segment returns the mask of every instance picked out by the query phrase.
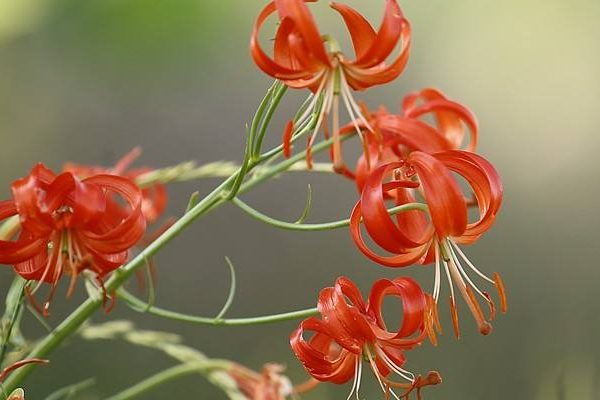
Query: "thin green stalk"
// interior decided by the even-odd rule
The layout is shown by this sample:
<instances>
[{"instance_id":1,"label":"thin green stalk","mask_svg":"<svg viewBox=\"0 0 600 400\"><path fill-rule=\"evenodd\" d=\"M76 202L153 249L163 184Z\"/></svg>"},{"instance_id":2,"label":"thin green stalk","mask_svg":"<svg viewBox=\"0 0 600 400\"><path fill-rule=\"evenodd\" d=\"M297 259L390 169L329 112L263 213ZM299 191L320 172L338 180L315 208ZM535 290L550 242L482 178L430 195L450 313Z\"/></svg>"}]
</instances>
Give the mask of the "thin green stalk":
<instances>
[{"instance_id":1,"label":"thin green stalk","mask_svg":"<svg viewBox=\"0 0 600 400\"><path fill-rule=\"evenodd\" d=\"M188 375L205 372L206 367L197 363L190 363L188 364L180 364L162 371L134 385L119 393L108 398L107 400L127 400L139 397L144 394L159 386Z\"/></svg>"},{"instance_id":2,"label":"thin green stalk","mask_svg":"<svg viewBox=\"0 0 600 400\"><path fill-rule=\"evenodd\" d=\"M91 387L95 384L95 378L90 378L81 382L70 385L62 388L47 396L45 400L58 400L62 399L67 400L79 392L80 392Z\"/></svg>"},{"instance_id":3,"label":"thin green stalk","mask_svg":"<svg viewBox=\"0 0 600 400\"><path fill-rule=\"evenodd\" d=\"M18 276L13 280L6 299L6 309L5 314L0 322L4 325L6 322L5 318L8 318L8 325L4 331L5 326L2 326L2 341L0 344L0 366L3 366L4 359L8 346L11 342L14 326L19 323L22 312L23 299L25 295L25 287L27 283L24 279Z\"/></svg>"},{"instance_id":4,"label":"thin green stalk","mask_svg":"<svg viewBox=\"0 0 600 400\"><path fill-rule=\"evenodd\" d=\"M238 198L233 198L232 202L245 212L256 219L268 224L282 229L298 231L319 231L332 230L347 227L350 225L350 218L327 223L309 224L287 222L275 219L264 214L248 205ZM407 211L416 210L427 212L427 207L425 204L417 203L409 203L403 205L397 206L388 210L389 214L393 215Z\"/></svg>"},{"instance_id":5,"label":"thin green stalk","mask_svg":"<svg viewBox=\"0 0 600 400\"><path fill-rule=\"evenodd\" d=\"M118 296L127 303L135 310L141 312L145 312L162 318L184 322L203 325L224 326L240 326L259 325L282 322L297 319L318 315L318 308L312 308L296 311L257 317L237 318L226 319L195 316L152 306L148 308L148 304L130 293L121 287L118 292Z\"/></svg>"},{"instance_id":6,"label":"thin green stalk","mask_svg":"<svg viewBox=\"0 0 600 400\"><path fill-rule=\"evenodd\" d=\"M252 158L254 161L258 161L260 158L262 146L266 133L268 127L276 109L281 101L287 89L287 85L282 84L275 89L264 118L256 135L253 149Z\"/></svg>"},{"instance_id":7,"label":"thin green stalk","mask_svg":"<svg viewBox=\"0 0 600 400\"><path fill-rule=\"evenodd\" d=\"M113 293L134 274L136 270L145 264L145 260L150 258L177 236L188 226L198 218L226 202L222 194L227 193L227 189L236 178L240 171L240 169L225 180L177 221L159 237L136 256L126 265L115 271L111 278L106 282L105 286L108 293ZM48 335L41 340L32 350L27 357L32 358L45 358L65 340L81 327L84 322L102 306L102 301L88 298ZM268 170L241 185L239 194L286 170L306 156L306 150L272 167ZM15 389L33 370L32 365L27 365L15 371L5 380L4 385L8 392ZM314 146L312 151L315 154L328 148L332 143L331 139L322 142ZM342 139L347 140L351 135L344 135ZM251 169L257 164L252 162Z\"/></svg>"}]
</instances>

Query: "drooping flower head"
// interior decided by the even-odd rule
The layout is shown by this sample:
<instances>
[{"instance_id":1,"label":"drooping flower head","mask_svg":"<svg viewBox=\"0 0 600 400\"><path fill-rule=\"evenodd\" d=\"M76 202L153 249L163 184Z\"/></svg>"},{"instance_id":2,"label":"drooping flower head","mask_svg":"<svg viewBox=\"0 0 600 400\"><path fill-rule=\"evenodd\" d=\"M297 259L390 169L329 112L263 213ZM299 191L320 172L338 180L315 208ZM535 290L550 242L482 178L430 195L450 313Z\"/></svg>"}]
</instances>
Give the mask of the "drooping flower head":
<instances>
[{"instance_id":1,"label":"drooping flower head","mask_svg":"<svg viewBox=\"0 0 600 400\"><path fill-rule=\"evenodd\" d=\"M94 175L105 174L122 176L130 180L134 181L139 177L154 170L148 167L129 168L141 154L141 148L136 147L125 155L111 168L70 163L64 165L63 171L67 172L71 172L81 179ZM140 188L142 192L143 199L142 204L142 211L148 223L154 223L161 217L167 205L167 191L165 185L159 182L155 182L149 186Z\"/></svg>"},{"instance_id":2,"label":"drooping flower head","mask_svg":"<svg viewBox=\"0 0 600 400\"><path fill-rule=\"evenodd\" d=\"M146 222L142 212L142 194L136 185L128 179L113 175L94 175L81 180L69 171L58 175L39 163L27 177L14 181L11 187L12 199L0 202L0 221L18 215L21 226L16 241L0 240L0 263L13 265L15 271L25 279L39 281L32 295L44 281L51 285L50 294L43 311L48 313L49 301L58 282L65 273L71 275L71 283L68 294L72 293L77 276L83 271L90 271L101 285L102 278L126 262L128 258L128 250L138 242L145 232Z\"/></svg>"},{"instance_id":3,"label":"drooping flower head","mask_svg":"<svg viewBox=\"0 0 600 400\"><path fill-rule=\"evenodd\" d=\"M312 317L304 320L291 336L291 345L296 355L311 376L317 380L341 384L354 380L350 395L359 393L364 361L374 374L383 392L396 398L407 397L415 389L418 393L423 386L439 384L442 380L437 372L429 372L426 377L416 376L403 368L406 361L405 352L422 343L426 338L432 322L432 316L426 296L414 280L402 277L393 280L383 279L376 282L373 286L366 304L359 289L347 278L339 277L334 287L323 288L319 297L318 306L321 318ZM389 330L383 316L382 306L386 296L395 296L401 298L403 309L403 319L397 331ZM393 376L400 377L408 382L398 382ZM306 338L307 332L312 332L312 337ZM402 389L400 395L395 392Z\"/></svg>"},{"instance_id":4,"label":"drooping flower head","mask_svg":"<svg viewBox=\"0 0 600 400\"><path fill-rule=\"evenodd\" d=\"M450 287L452 316L456 335L459 336L458 322L453 281L472 312L482 334L489 334L493 328L489 322L495 315L495 306L489 294L479 289L467 272L471 270L480 278L497 287L500 296L502 312L507 309L503 284L498 274L492 279L480 272L465 256L457 244L472 244L492 226L502 202L502 183L494 167L482 157L468 151L450 150L431 154L415 150L397 161L382 165L373 171L365 181L360 200L354 208L351 219L351 233L358 248L368 257L379 264L390 267L405 267L415 263L426 264L435 263L435 279L432 297L437 302L440 294L441 266L445 269ZM427 206L428 214L422 210L410 210L391 218L386 208L386 200L392 199L397 206L412 203L421 198ZM477 219L470 223L468 219L468 207L471 202L463 193L461 185L455 174L461 177L469 186L475 198L473 204L477 209ZM364 240L361 230L361 220L374 243L392 255L382 255L371 250ZM477 293L490 306L490 318L485 317L476 298Z\"/></svg>"},{"instance_id":5,"label":"drooping flower head","mask_svg":"<svg viewBox=\"0 0 600 400\"><path fill-rule=\"evenodd\" d=\"M333 2L330 6L341 15L350 33L355 53L355 60L350 60L343 54L339 45L331 36L321 34L306 4L305 0L274 0L267 5L259 15L251 39L251 53L256 64L266 73L282 81L288 86L294 88L309 88L313 94L304 111L294 122L297 133L305 129L313 115L318 116L313 133L309 140L309 150L317 132L328 115L332 116L334 167L342 166L339 133L339 102L341 98L352 120L359 119L369 126L352 94L352 90L360 90L392 81L401 74L408 60L410 41L410 26L395 0L387 0L383 20L378 31L360 14L349 6ZM262 48L259 41L259 33L263 24L272 13L277 13L280 23L274 39L273 56L269 56ZM399 53L391 62L387 61L400 42ZM289 132L285 137L289 139L293 136Z\"/></svg>"}]
</instances>

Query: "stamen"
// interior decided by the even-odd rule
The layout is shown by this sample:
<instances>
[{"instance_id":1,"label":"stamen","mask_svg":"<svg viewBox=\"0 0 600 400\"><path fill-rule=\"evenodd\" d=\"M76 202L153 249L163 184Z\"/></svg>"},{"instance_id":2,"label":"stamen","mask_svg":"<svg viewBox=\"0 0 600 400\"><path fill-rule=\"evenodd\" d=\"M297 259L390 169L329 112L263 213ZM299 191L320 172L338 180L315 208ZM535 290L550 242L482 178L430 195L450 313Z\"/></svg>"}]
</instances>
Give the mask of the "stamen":
<instances>
[{"instance_id":1,"label":"stamen","mask_svg":"<svg viewBox=\"0 0 600 400\"><path fill-rule=\"evenodd\" d=\"M498 272L494 273L494 283L498 291L501 303L501 311L504 313L508 312L507 311L507 299L504 285L502 280Z\"/></svg>"},{"instance_id":2,"label":"stamen","mask_svg":"<svg viewBox=\"0 0 600 400\"><path fill-rule=\"evenodd\" d=\"M452 320L454 332L457 339L460 339L460 331L458 319L458 314L456 305L453 297L451 295L450 300L450 305Z\"/></svg>"},{"instance_id":3,"label":"stamen","mask_svg":"<svg viewBox=\"0 0 600 400\"><path fill-rule=\"evenodd\" d=\"M341 87L343 94L348 100L351 104L354 111L358 116L360 120L364 123L366 127L369 131L374 132L374 130L366 118L366 116L369 113L363 115L361 108L355 101L349 86L345 77L345 73L341 73Z\"/></svg>"},{"instance_id":4,"label":"stamen","mask_svg":"<svg viewBox=\"0 0 600 400\"><path fill-rule=\"evenodd\" d=\"M333 138L333 168L336 170L343 166L343 162L341 159L341 145L339 123L339 95L335 94L333 100L332 122Z\"/></svg>"},{"instance_id":5,"label":"stamen","mask_svg":"<svg viewBox=\"0 0 600 400\"><path fill-rule=\"evenodd\" d=\"M360 362L359 357L356 357L355 362L355 371L353 384L349 395L348 396L346 400L350 400L350 399L354 393L357 383L358 369L358 365Z\"/></svg>"},{"instance_id":6,"label":"stamen","mask_svg":"<svg viewBox=\"0 0 600 400\"><path fill-rule=\"evenodd\" d=\"M67 298L71 297L74 292L76 282L78 273L77 269L74 264L72 258L73 253L73 249L72 238L69 234L67 238L68 254L69 254L68 261L68 265L70 269L71 273L71 277L69 287L66 296Z\"/></svg>"},{"instance_id":7,"label":"stamen","mask_svg":"<svg viewBox=\"0 0 600 400\"><path fill-rule=\"evenodd\" d=\"M496 307L489 293L484 291L483 294L486 297L488 305L489 305L490 319L490 320L494 320L496 316Z\"/></svg>"},{"instance_id":8,"label":"stamen","mask_svg":"<svg viewBox=\"0 0 600 400\"><path fill-rule=\"evenodd\" d=\"M54 259L59 257L62 250L62 235L59 241L58 246L52 248L52 252L50 256L47 261L44 271L41 277L32 291L30 292L32 296L38 291L48 275L49 271L52 269L52 265L57 261Z\"/></svg>"},{"instance_id":9,"label":"stamen","mask_svg":"<svg viewBox=\"0 0 600 400\"><path fill-rule=\"evenodd\" d=\"M480 333L484 335L491 333L492 328L488 321L486 321L479 305L471 289L471 287L466 284L462 277L461 270L455 261L455 258L451 248L447 243L443 243L446 253L451 256L446 264L449 269L461 292L463 298L467 304L478 325ZM470 281L467 276L467 281L472 285Z\"/></svg>"},{"instance_id":10,"label":"stamen","mask_svg":"<svg viewBox=\"0 0 600 400\"><path fill-rule=\"evenodd\" d=\"M427 295L427 298L431 312L432 319L433 323L433 325L439 333L439 334L443 334L443 332L439 317L437 302L435 300L431 295Z\"/></svg>"},{"instance_id":11,"label":"stamen","mask_svg":"<svg viewBox=\"0 0 600 400\"><path fill-rule=\"evenodd\" d=\"M411 382L415 382L415 375L411 372L403 369L395 364L383 350L379 350L377 353L384 361L387 366L394 372L403 378Z\"/></svg>"},{"instance_id":12,"label":"stamen","mask_svg":"<svg viewBox=\"0 0 600 400\"><path fill-rule=\"evenodd\" d=\"M328 76L325 76L321 81L317 90L314 94L311 94L312 97L309 104L304 112L296 121L296 125L300 125L312 115L315 111L315 107L321 94L322 93L328 79ZM325 74L325 71L321 71L318 78L320 80L320 76Z\"/></svg>"},{"instance_id":13,"label":"stamen","mask_svg":"<svg viewBox=\"0 0 600 400\"><path fill-rule=\"evenodd\" d=\"M376 365L372 355L368 346L365 346L365 352L367 355L368 360L371 367L377 379L380 386L384 393L386 391L382 382L379 371Z\"/></svg>"},{"instance_id":14,"label":"stamen","mask_svg":"<svg viewBox=\"0 0 600 400\"><path fill-rule=\"evenodd\" d=\"M291 155L291 142L292 134L294 130L294 124L292 120L290 120L286 125L285 129L284 130L282 142L283 142L283 154L285 158L289 158Z\"/></svg>"},{"instance_id":15,"label":"stamen","mask_svg":"<svg viewBox=\"0 0 600 400\"><path fill-rule=\"evenodd\" d=\"M25 286L25 292L28 299L31 305L39 314L43 314L43 309L35 299L34 294L29 288L28 286Z\"/></svg>"},{"instance_id":16,"label":"stamen","mask_svg":"<svg viewBox=\"0 0 600 400\"><path fill-rule=\"evenodd\" d=\"M451 243L458 253L472 270L476 273L483 279L487 281L492 284L495 284L494 280L491 279L484 274L475 267L458 246L457 244L450 240L447 240Z\"/></svg>"},{"instance_id":17,"label":"stamen","mask_svg":"<svg viewBox=\"0 0 600 400\"><path fill-rule=\"evenodd\" d=\"M48 317L50 315L49 310L51 301L53 297L59 280L62 275L63 269L63 263L68 255L62 253L58 260L57 264L55 268L54 274L47 299L44 305L44 308L42 314L44 317Z\"/></svg>"},{"instance_id":18,"label":"stamen","mask_svg":"<svg viewBox=\"0 0 600 400\"><path fill-rule=\"evenodd\" d=\"M472 311L474 314L479 325L479 330L481 334L485 335L489 335L492 331L492 325L488 322L487 322L478 302L470 286L466 286L466 292L469 298L470 302L468 303L472 305Z\"/></svg>"},{"instance_id":19,"label":"stamen","mask_svg":"<svg viewBox=\"0 0 600 400\"><path fill-rule=\"evenodd\" d=\"M346 91L342 91L342 98L345 104L348 113L356 131L359 136L360 137L367 165L367 169L370 170L371 166L370 154L368 146L367 136L363 135L362 129L359 127L355 113L352 108L349 101L348 96L346 96ZM362 117L361 120L365 120Z\"/></svg>"},{"instance_id":20,"label":"stamen","mask_svg":"<svg viewBox=\"0 0 600 400\"><path fill-rule=\"evenodd\" d=\"M362 377L362 362L361 362L359 357L357 357L358 371L358 376L356 382L357 382L356 391L356 399L359 400L360 400L360 398L359 394Z\"/></svg>"},{"instance_id":21,"label":"stamen","mask_svg":"<svg viewBox=\"0 0 600 400\"><path fill-rule=\"evenodd\" d=\"M455 253L452 247L453 246L448 246L448 248L450 252L450 254L454 261L458 269L461 274L465 279L482 298L486 299L486 298L482 291L477 287L467 274ZM447 239L448 243L453 243L452 241L448 240Z\"/></svg>"},{"instance_id":22,"label":"stamen","mask_svg":"<svg viewBox=\"0 0 600 400\"><path fill-rule=\"evenodd\" d=\"M326 115L331 108L334 95L334 87L335 83L330 73L328 76L324 79L329 83L330 83L326 90L325 97L322 105L320 110L318 110L318 119L312 134L308 139L307 148L307 153L306 157L307 161L307 165L309 169L312 169L312 146L323 121L324 115Z\"/></svg>"},{"instance_id":23,"label":"stamen","mask_svg":"<svg viewBox=\"0 0 600 400\"><path fill-rule=\"evenodd\" d=\"M433 297L436 303L438 302L440 291L441 286L440 267L440 263L439 246L436 241L435 244L435 275L434 282Z\"/></svg>"},{"instance_id":24,"label":"stamen","mask_svg":"<svg viewBox=\"0 0 600 400\"><path fill-rule=\"evenodd\" d=\"M430 341L433 345L437 347L438 344L436 335L434 330L432 326L432 321L431 312L428 308L425 312L425 316L424 321L425 330L428 336Z\"/></svg>"}]
</instances>

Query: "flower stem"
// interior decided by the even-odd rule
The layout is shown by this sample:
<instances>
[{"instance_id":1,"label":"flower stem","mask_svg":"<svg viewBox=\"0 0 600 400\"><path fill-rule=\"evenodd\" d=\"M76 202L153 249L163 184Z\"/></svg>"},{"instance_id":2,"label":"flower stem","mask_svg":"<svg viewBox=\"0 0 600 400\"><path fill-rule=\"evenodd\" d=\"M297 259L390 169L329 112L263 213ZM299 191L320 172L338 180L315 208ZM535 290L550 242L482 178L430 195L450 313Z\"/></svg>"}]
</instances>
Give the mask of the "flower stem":
<instances>
[{"instance_id":1,"label":"flower stem","mask_svg":"<svg viewBox=\"0 0 600 400\"><path fill-rule=\"evenodd\" d=\"M200 373L206 373L207 371L215 368L215 366L208 363L205 365L195 362L195 363L182 364L169 368L158 373L117 394L110 397L106 400L127 400L139 397L149 391L159 386L170 382L174 380L191 374Z\"/></svg>"},{"instance_id":2,"label":"flower stem","mask_svg":"<svg viewBox=\"0 0 600 400\"><path fill-rule=\"evenodd\" d=\"M296 311L257 317L237 318L226 319L201 317L168 310L152 306L148 307L147 303L128 292L121 287L118 292L118 296L131 306L135 310L141 312L145 312L162 318L203 325L226 326L242 326L257 325L281 322L313 316L318 314L317 308L313 308Z\"/></svg>"},{"instance_id":3,"label":"flower stem","mask_svg":"<svg viewBox=\"0 0 600 400\"><path fill-rule=\"evenodd\" d=\"M287 222L275 219L264 214L248 205L238 198L233 198L232 202L249 215L265 223L282 229L300 231L319 231L332 230L346 227L350 225L350 218L332 222L313 224L303 224ZM425 204L417 203L409 203L403 205L397 206L388 210L389 214L393 215L407 211L416 210L427 212L427 207Z\"/></svg>"}]
</instances>

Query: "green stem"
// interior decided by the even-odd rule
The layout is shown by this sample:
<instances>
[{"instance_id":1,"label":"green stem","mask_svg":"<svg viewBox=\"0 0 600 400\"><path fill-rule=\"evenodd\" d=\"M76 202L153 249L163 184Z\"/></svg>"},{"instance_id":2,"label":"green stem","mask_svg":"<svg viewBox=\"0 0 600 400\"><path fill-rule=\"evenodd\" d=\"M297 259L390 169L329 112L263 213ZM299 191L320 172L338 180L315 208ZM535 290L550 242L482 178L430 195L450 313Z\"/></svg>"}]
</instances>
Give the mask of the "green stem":
<instances>
[{"instance_id":1,"label":"green stem","mask_svg":"<svg viewBox=\"0 0 600 400\"><path fill-rule=\"evenodd\" d=\"M303 224L287 222L275 219L264 214L248 205L238 198L231 199L231 201L249 215L265 223L282 229L298 231L319 231L332 230L346 227L350 225L350 218L327 223L311 224ZM425 204L417 203L409 203L403 205L397 206L388 210L389 214L393 215L407 211L416 210L427 212L427 207Z\"/></svg>"},{"instance_id":2,"label":"green stem","mask_svg":"<svg viewBox=\"0 0 600 400\"><path fill-rule=\"evenodd\" d=\"M90 378L81 382L64 387L56 391L48 396L45 400L50 400L69 399L77 393L91 387L95 384L95 378Z\"/></svg>"},{"instance_id":3,"label":"green stem","mask_svg":"<svg viewBox=\"0 0 600 400\"><path fill-rule=\"evenodd\" d=\"M148 304L121 288L118 292L118 296L131 306L135 310L141 312L145 312L162 318L184 322L203 325L224 326L243 326L267 324L281 322L318 315L318 308L313 308L296 311L257 317L237 318L226 319L201 317L168 310L152 306L148 308Z\"/></svg>"},{"instance_id":4,"label":"green stem","mask_svg":"<svg viewBox=\"0 0 600 400\"><path fill-rule=\"evenodd\" d=\"M264 139L266 135L266 132L274 113L282 99L288 87L284 84L280 84L273 90L273 94L270 100L269 106L264 116L264 119L260 125L260 129L256 133L252 158L253 161L258 161L260 158L261 150Z\"/></svg>"},{"instance_id":5,"label":"green stem","mask_svg":"<svg viewBox=\"0 0 600 400\"><path fill-rule=\"evenodd\" d=\"M169 368L158 373L117 394L110 397L106 400L127 400L138 397L151 390L159 386L190 374L203 373L207 368L207 366L196 363L192 363L188 364L182 364Z\"/></svg>"},{"instance_id":6,"label":"green stem","mask_svg":"<svg viewBox=\"0 0 600 400\"><path fill-rule=\"evenodd\" d=\"M227 194L227 190L241 171L238 170L217 187L172 225L159 237L136 256L126 265L115 271L111 278L106 282L105 287L108 293L113 293L120 287L142 266L161 249L198 218L226 202L223 194ZM102 306L102 301L88 298L59 325L33 348L27 358L45 358L66 339L81 327L84 322ZM306 157L306 150L272 167L242 184L239 191L241 193L275 176L289 168L297 162ZM27 365L12 373L3 383L8 393L15 389L33 370L33 365ZM314 146L312 151L315 154L328 148L332 143L332 138ZM255 167L259 162L251 162L249 170ZM345 140L354 135L344 135L341 140Z\"/></svg>"}]
</instances>

